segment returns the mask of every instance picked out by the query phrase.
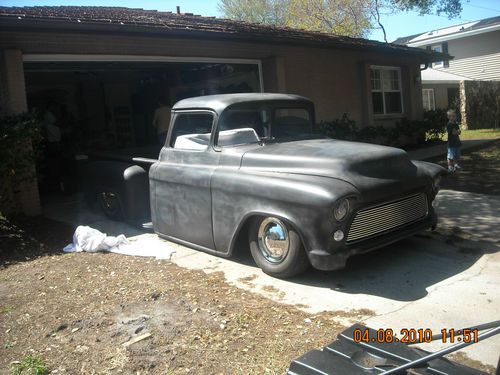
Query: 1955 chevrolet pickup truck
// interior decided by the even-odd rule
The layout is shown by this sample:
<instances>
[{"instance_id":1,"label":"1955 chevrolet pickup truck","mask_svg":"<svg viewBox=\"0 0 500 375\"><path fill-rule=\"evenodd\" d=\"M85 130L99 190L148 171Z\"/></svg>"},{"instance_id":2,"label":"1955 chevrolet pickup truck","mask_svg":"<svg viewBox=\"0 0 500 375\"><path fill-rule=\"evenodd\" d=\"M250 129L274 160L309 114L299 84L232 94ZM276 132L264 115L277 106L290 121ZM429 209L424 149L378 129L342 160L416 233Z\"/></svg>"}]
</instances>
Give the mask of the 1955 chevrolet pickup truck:
<instances>
[{"instance_id":1,"label":"1955 chevrolet pickup truck","mask_svg":"<svg viewBox=\"0 0 500 375\"><path fill-rule=\"evenodd\" d=\"M315 119L313 102L304 97L282 94L229 94L191 98L180 101L173 107L171 124L166 143L149 169L149 193L151 216L154 231L161 237L204 251L229 258L241 240L247 241L254 260L263 271L275 277L285 278L299 274L311 265L319 270L333 270L343 268L349 256L375 249L435 226L437 220L432 203L438 191L440 178L444 171L440 166L430 163L410 160L405 151L396 148L324 138L313 133ZM128 200L144 200L144 194L138 194L133 186L127 193Z\"/></svg>"}]
</instances>

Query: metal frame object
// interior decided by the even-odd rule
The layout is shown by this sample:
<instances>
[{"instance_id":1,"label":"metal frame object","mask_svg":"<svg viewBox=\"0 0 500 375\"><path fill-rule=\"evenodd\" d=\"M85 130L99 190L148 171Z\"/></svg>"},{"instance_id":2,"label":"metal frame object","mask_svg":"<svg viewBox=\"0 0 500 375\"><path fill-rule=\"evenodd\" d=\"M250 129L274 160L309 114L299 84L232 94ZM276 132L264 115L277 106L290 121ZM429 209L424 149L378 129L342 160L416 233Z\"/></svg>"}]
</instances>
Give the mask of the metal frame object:
<instances>
[{"instance_id":1,"label":"metal frame object","mask_svg":"<svg viewBox=\"0 0 500 375\"><path fill-rule=\"evenodd\" d=\"M444 358L444 356L476 343L472 342L460 342L432 353L416 348L411 348L409 344L399 342L387 343L381 343L377 341L377 331L357 324L340 333L337 340L326 346L321 350L314 350L303 355L292 362L288 371L288 375L360 375L364 374L403 375L407 374L420 375L432 374L447 375L482 375L487 374L478 370L458 364ZM476 326L467 329L482 331L488 329L488 331L481 333L477 336L477 343L500 333L500 320ZM354 330L368 330L369 335L368 342L354 342ZM444 337L440 334L432 336L432 340L437 340Z\"/></svg>"}]
</instances>

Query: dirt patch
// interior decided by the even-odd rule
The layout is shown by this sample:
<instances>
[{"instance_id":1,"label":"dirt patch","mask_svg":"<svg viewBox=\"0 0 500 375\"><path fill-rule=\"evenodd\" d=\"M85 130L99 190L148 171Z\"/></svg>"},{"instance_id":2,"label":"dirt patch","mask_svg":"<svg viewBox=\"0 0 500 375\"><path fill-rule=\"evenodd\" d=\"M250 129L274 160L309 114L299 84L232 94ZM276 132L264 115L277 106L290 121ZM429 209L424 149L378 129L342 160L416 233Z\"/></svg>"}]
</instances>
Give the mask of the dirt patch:
<instances>
[{"instance_id":1,"label":"dirt patch","mask_svg":"<svg viewBox=\"0 0 500 375\"><path fill-rule=\"evenodd\" d=\"M461 158L459 163L462 168L460 171L449 175L443 179L442 188L447 189L477 193L481 194L500 195L500 184L497 183L500 179L500 139L489 146L480 150L464 154ZM446 160L434 160L446 168Z\"/></svg>"},{"instance_id":2,"label":"dirt patch","mask_svg":"<svg viewBox=\"0 0 500 375\"><path fill-rule=\"evenodd\" d=\"M486 365L484 364L479 361L469 358L464 352L460 352L452 354L447 357L452 360L460 363L467 366L480 370L489 374L495 374L495 368L492 366Z\"/></svg>"},{"instance_id":3,"label":"dirt patch","mask_svg":"<svg viewBox=\"0 0 500 375\"><path fill-rule=\"evenodd\" d=\"M222 274L187 270L170 263L111 254L54 254L55 249L38 243L38 249L43 249L43 253L32 252L28 260L4 262L0 270L0 329L2 333L0 352L0 373L7 373L11 363L31 355L42 360L53 372L71 374L144 374L221 374L283 374L293 359L314 348L319 348L332 341L343 328L335 319L336 313L325 313L312 316L292 306L283 305L226 283ZM148 337L128 346L132 339L142 336ZM30 247L38 242L32 237Z\"/></svg>"},{"instance_id":4,"label":"dirt patch","mask_svg":"<svg viewBox=\"0 0 500 375\"><path fill-rule=\"evenodd\" d=\"M36 225L32 236L3 219L0 234L9 241L2 241L2 260L0 270L0 373L8 373L12 363L30 358L38 360L55 374L283 374L292 360L312 349L322 347L334 340L342 329L339 318L362 320L375 314L369 310L335 311L309 315L295 306L283 305L226 283L222 274L188 270L167 262L112 254L62 254L59 249L71 238L66 225L50 221L41 224L51 235L37 234ZM494 373L492 369L458 355L456 360ZM276 288L270 285L263 287L270 293L276 292ZM40 243L34 236L45 239L49 244ZM255 276L239 280L250 283Z\"/></svg>"},{"instance_id":5,"label":"dirt patch","mask_svg":"<svg viewBox=\"0 0 500 375\"><path fill-rule=\"evenodd\" d=\"M257 275L252 275L244 277L238 279L238 281L248 285L251 285L253 280L255 280L257 277Z\"/></svg>"}]
</instances>

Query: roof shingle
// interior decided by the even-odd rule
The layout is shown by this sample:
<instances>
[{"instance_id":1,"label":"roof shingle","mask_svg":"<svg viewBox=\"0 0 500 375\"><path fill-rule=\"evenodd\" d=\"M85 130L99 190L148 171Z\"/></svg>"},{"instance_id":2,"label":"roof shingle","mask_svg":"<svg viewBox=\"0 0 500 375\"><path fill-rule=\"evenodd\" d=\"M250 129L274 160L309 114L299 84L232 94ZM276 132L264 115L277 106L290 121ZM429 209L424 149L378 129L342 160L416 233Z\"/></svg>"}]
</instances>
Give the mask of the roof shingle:
<instances>
[{"instance_id":1,"label":"roof shingle","mask_svg":"<svg viewBox=\"0 0 500 375\"><path fill-rule=\"evenodd\" d=\"M388 52L403 52L421 56L424 61L443 59L442 55L431 52L391 43L386 43L359 38L354 38L322 32L307 31L285 27L280 27L212 17L204 17L187 13L179 14L168 12L120 7L70 6L36 6L34 7L0 7L0 19L29 21L26 25L34 24L40 21L50 22L61 26L65 24L78 24L83 26L104 25L124 26L129 30L145 30L172 34L181 33L185 35L194 34L202 32L204 37L229 37L266 42L293 43L307 45L319 45L325 47L332 46L346 48L352 48L375 49Z\"/></svg>"}]
</instances>

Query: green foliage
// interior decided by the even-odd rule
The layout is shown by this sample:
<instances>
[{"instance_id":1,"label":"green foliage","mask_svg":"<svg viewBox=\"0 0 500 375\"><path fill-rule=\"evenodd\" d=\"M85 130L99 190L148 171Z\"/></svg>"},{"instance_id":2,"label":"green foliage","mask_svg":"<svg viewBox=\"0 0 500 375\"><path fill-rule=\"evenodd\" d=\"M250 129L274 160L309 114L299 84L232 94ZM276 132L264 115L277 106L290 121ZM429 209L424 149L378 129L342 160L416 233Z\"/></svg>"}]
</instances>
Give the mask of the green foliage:
<instances>
[{"instance_id":1,"label":"green foliage","mask_svg":"<svg viewBox=\"0 0 500 375\"><path fill-rule=\"evenodd\" d=\"M2 160L0 167L1 175L5 176L4 174L21 176L25 173L27 168L33 164L36 155L30 151L26 156L22 154L25 148L26 142L31 142L34 150L38 150L42 139L40 124L40 120L36 114L28 113L24 113L19 115L7 116L0 118L0 160Z\"/></svg>"},{"instance_id":2,"label":"green foliage","mask_svg":"<svg viewBox=\"0 0 500 375\"><path fill-rule=\"evenodd\" d=\"M4 305L6 306L1 306L0 309L0 314L6 314L14 310L14 307L10 305Z\"/></svg>"},{"instance_id":3,"label":"green foliage","mask_svg":"<svg viewBox=\"0 0 500 375\"><path fill-rule=\"evenodd\" d=\"M500 127L500 82L496 81L465 81L463 86L466 108L465 107L466 117L466 124L468 129L496 128Z\"/></svg>"},{"instance_id":4,"label":"green foliage","mask_svg":"<svg viewBox=\"0 0 500 375\"><path fill-rule=\"evenodd\" d=\"M322 122L317 125L317 130L322 134L331 138L351 140L355 140L358 132L355 120L350 119L345 112L342 117L328 122Z\"/></svg>"},{"instance_id":5,"label":"green foliage","mask_svg":"<svg viewBox=\"0 0 500 375\"><path fill-rule=\"evenodd\" d=\"M445 109L435 109L435 110L424 111L424 119L426 123L426 136L428 140L436 141L442 139L442 138L446 132L446 125L448 121Z\"/></svg>"},{"instance_id":6,"label":"green foliage","mask_svg":"<svg viewBox=\"0 0 500 375\"><path fill-rule=\"evenodd\" d=\"M322 134L328 137L337 139L350 140L381 144L400 147L411 145L421 144L428 140L436 140L440 139L445 131L446 121L443 120L443 113L446 120L446 112L439 110L426 112L426 119L421 121L404 119L396 123L394 127L374 126L369 126L358 129L355 121L351 119L345 113L341 118L326 122L322 122L317 125L317 130Z\"/></svg>"},{"instance_id":7,"label":"green foliage","mask_svg":"<svg viewBox=\"0 0 500 375\"><path fill-rule=\"evenodd\" d=\"M345 35L353 37L361 37L368 36L369 32L372 27L371 10L373 0L290 0L288 6L286 25L290 27L309 30L329 32L339 35Z\"/></svg>"},{"instance_id":8,"label":"green foliage","mask_svg":"<svg viewBox=\"0 0 500 375\"><path fill-rule=\"evenodd\" d=\"M11 370L12 374L15 375L27 374L28 375L45 375L49 374L48 366L43 362L43 360L36 356L31 355L27 355L19 362L13 363Z\"/></svg>"},{"instance_id":9,"label":"green foliage","mask_svg":"<svg viewBox=\"0 0 500 375\"><path fill-rule=\"evenodd\" d=\"M42 134L40 126L40 120L36 114L28 113L24 113L16 115L0 117L0 161L1 159L0 168L0 210L8 210L12 205L13 193L17 185L25 181L35 178L33 166L42 141Z\"/></svg>"},{"instance_id":10,"label":"green foliage","mask_svg":"<svg viewBox=\"0 0 500 375\"><path fill-rule=\"evenodd\" d=\"M366 37L375 24L383 28L380 19L380 14L389 12L404 11L417 11L421 14L445 14L450 18L459 16L462 10L462 0L219 0L218 6L221 13L227 18L257 23L269 24L279 26L285 26L314 31L319 31L355 37Z\"/></svg>"},{"instance_id":11,"label":"green foliage","mask_svg":"<svg viewBox=\"0 0 500 375\"><path fill-rule=\"evenodd\" d=\"M318 0L219 0L219 10L227 18L257 23L269 24L279 26L285 26L307 30L329 32L341 35L360 37L367 35L371 27L371 0L330 0L326 1Z\"/></svg>"},{"instance_id":12,"label":"green foliage","mask_svg":"<svg viewBox=\"0 0 500 375\"><path fill-rule=\"evenodd\" d=\"M418 11L421 15L437 13L438 15L443 14L447 15L450 19L456 17L460 15L462 10L462 0L392 0L394 6L401 10L406 11Z\"/></svg>"},{"instance_id":13,"label":"green foliage","mask_svg":"<svg viewBox=\"0 0 500 375\"><path fill-rule=\"evenodd\" d=\"M279 26L286 26L286 13L289 1L287 0L221 0L218 5L219 9L225 17L232 19L240 20L255 23L269 24Z\"/></svg>"}]
</instances>

